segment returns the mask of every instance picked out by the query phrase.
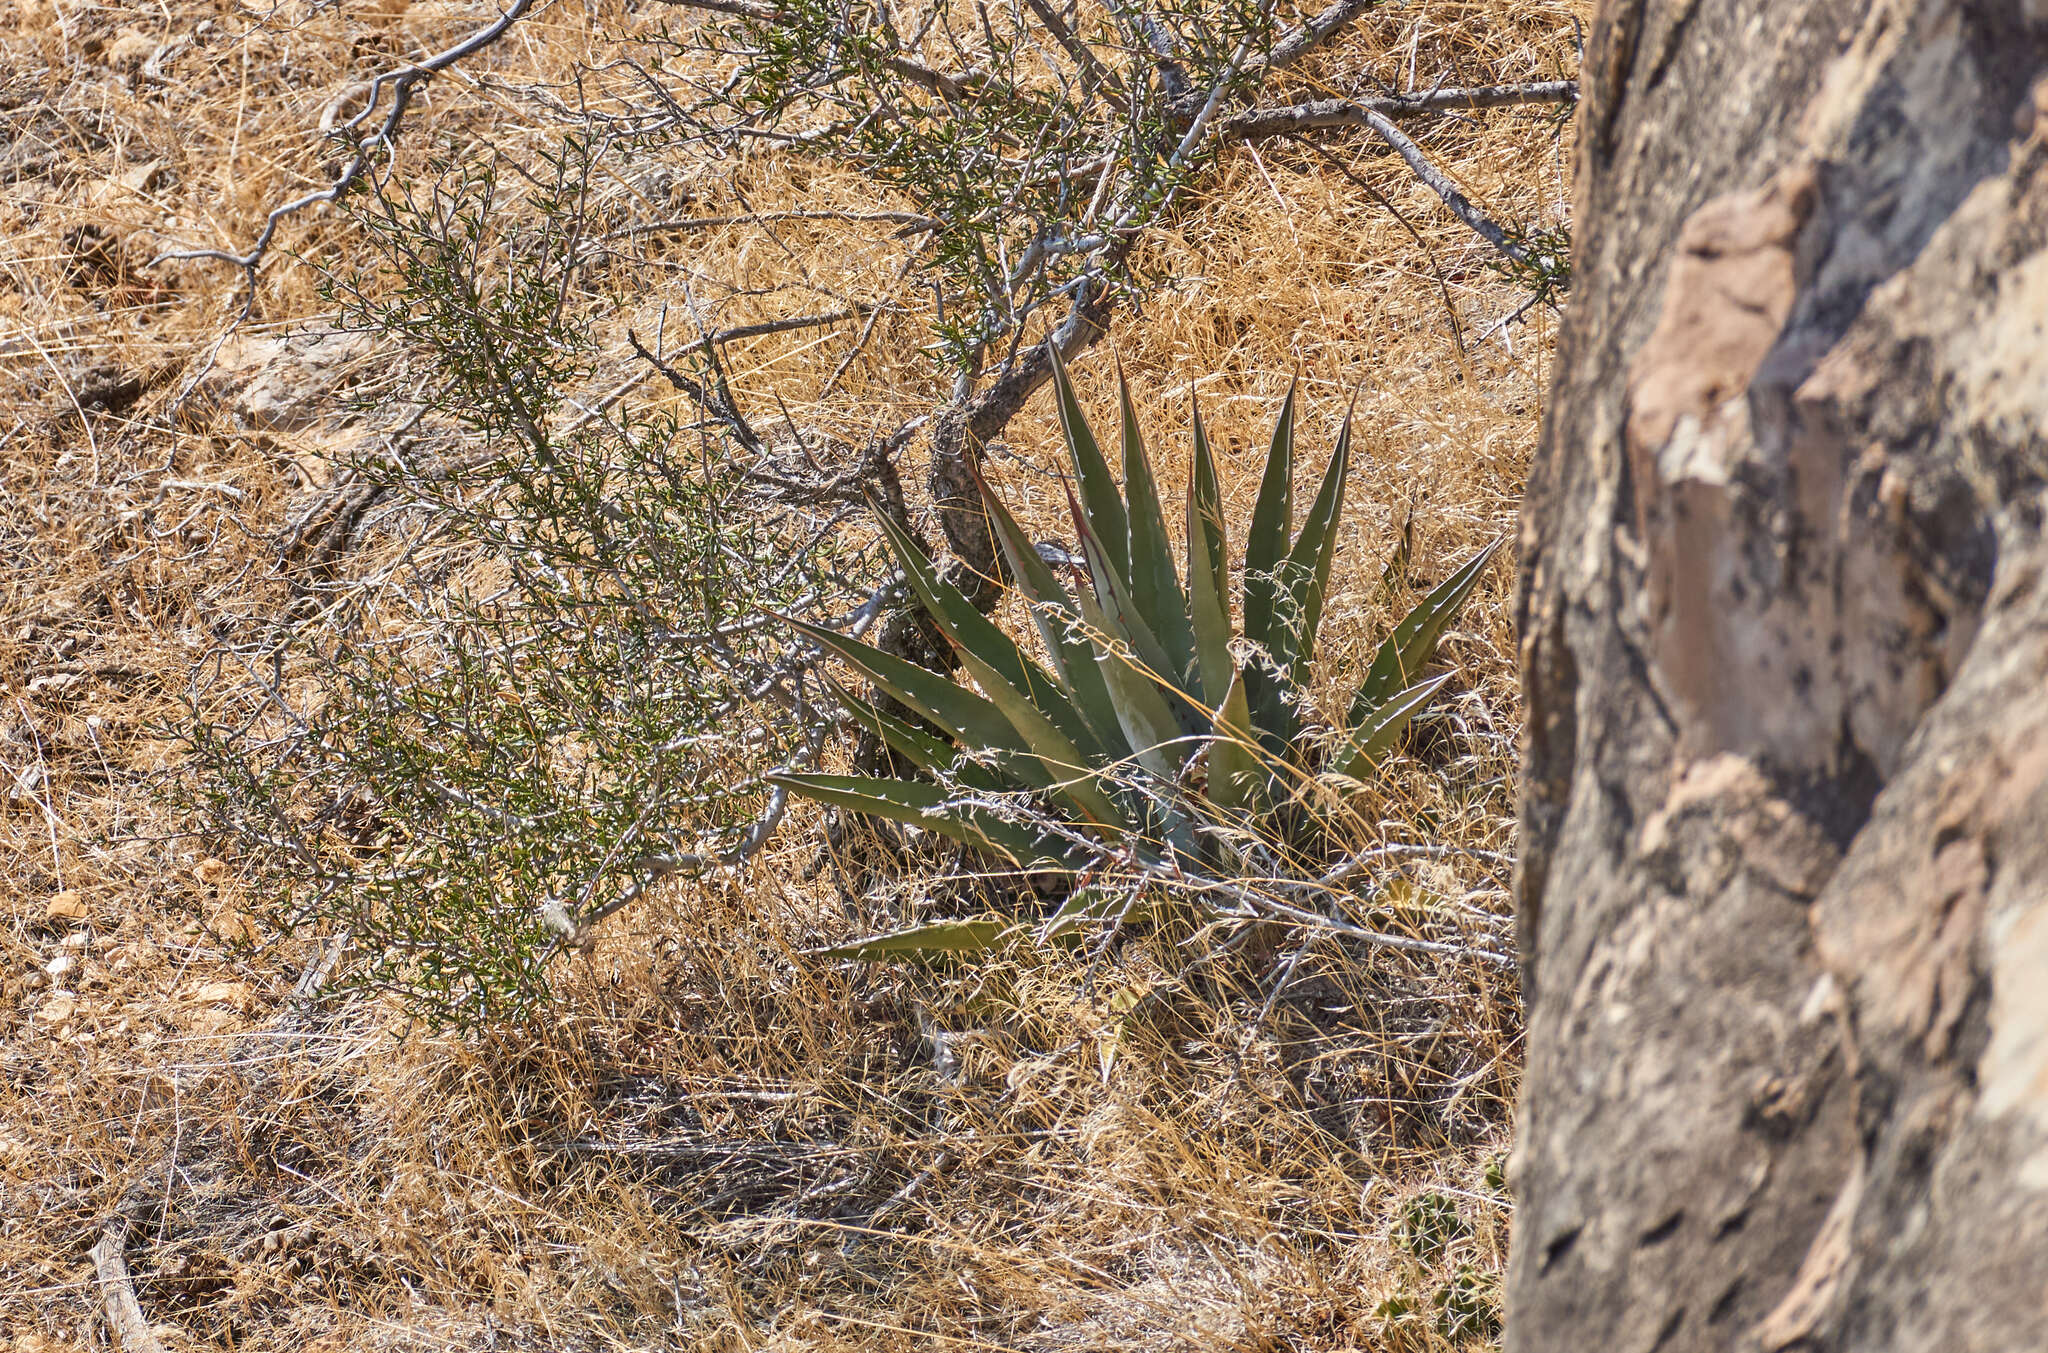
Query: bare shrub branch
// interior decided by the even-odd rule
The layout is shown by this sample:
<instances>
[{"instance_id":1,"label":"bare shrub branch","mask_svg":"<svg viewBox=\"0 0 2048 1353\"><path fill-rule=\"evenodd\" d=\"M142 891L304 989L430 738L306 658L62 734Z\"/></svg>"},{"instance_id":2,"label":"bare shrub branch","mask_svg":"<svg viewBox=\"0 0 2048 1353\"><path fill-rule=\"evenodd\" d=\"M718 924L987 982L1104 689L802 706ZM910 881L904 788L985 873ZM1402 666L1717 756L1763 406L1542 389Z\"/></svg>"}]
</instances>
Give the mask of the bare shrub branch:
<instances>
[{"instance_id":1,"label":"bare shrub branch","mask_svg":"<svg viewBox=\"0 0 2048 1353\"><path fill-rule=\"evenodd\" d=\"M1442 89L1368 100L1323 100L1278 107L1250 109L1227 118L1219 125L1219 134L1229 141L1249 141L1307 131L1371 125L1372 116L1395 119L1423 117L1459 111L1530 105L1572 105L1578 100L1578 82L1560 79L1526 84Z\"/></svg>"},{"instance_id":2,"label":"bare shrub branch","mask_svg":"<svg viewBox=\"0 0 2048 1353\"><path fill-rule=\"evenodd\" d=\"M391 106L374 130L353 143L351 158L333 182L323 189L279 205L268 213L264 227L249 250L241 255L217 249L171 252L160 255L155 262L212 259L233 263L244 271L249 283L249 304L253 305L256 273L282 220L319 203L335 203L358 184L377 152L393 148L416 89L433 75L456 64L497 42L527 14L535 0L515 0L495 21L435 55L396 71L382 73L369 82L365 108L340 125L339 134L352 135L373 115L388 86Z\"/></svg>"}]
</instances>

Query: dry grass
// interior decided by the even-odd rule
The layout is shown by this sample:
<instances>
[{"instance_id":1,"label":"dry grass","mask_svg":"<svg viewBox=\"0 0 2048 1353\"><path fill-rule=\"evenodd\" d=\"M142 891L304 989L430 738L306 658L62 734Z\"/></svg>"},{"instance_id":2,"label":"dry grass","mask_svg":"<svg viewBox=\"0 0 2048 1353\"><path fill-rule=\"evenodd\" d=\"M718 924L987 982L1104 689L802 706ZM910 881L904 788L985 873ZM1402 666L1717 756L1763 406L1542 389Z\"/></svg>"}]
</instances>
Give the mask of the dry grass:
<instances>
[{"instance_id":1,"label":"dry grass","mask_svg":"<svg viewBox=\"0 0 2048 1353\"><path fill-rule=\"evenodd\" d=\"M1429 1317L1398 1319L1384 1299L1428 1300L1462 1265L1488 1276L1504 1258L1506 1213L1481 1176L1504 1144L1518 1030L1514 990L1495 968L1312 946L1268 1019L1257 1018L1279 964L1195 969L1162 938L1135 945L1089 983L1069 961L1014 958L970 985L917 973L845 970L799 951L848 923L826 890L797 881L811 849L802 824L745 876L669 890L621 917L565 978L558 1020L521 1037L464 1041L407 1030L373 1003L298 1020L286 1000L301 953L238 964L217 939L242 924L241 877L174 834L147 787L173 751L159 734L214 623L278 594L270 536L355 431L338 414L293 431L247 427L234 410L266 335L319 319L312 266L273 259L242 336L209 360L241 303L230 268L147 262L166 244L243 247L269 205L321 180L320 113L366 72L468 29L482 9L438 0L256 9L180 0L146 11L65 0L20 0L0 10L0 524L8 565L0 574L0 858L11 883L0 941L0 1334L22 1349L106 1346L88 1248L124 1196L145 1209L130 1248L141 1303L169 1348L658 1347L721 1349L1433 1348ZM1475 240L1389 159L1349 155L1422 233L1427 252L1363 192L1298 146L1244 150L1155 251L1175 279L1113 333L1165 475L1178 475L1188 393L1202 397L1240 518L1255 487L1248 468L1288 379L1301 371L1317 459L1356 386L1362 447L1322 664L1333 689L1388 618L1377 584L1394 527L1412 508L1425 578L1510 525L1539 418L1550 323L1543 312L1475 341L1520 302ZM706 234L599 274L589 301L614 343L677 295L688 269L721 324L818 310L817 287L870 295L892 277L904 245L851 226L807 223ZM1505 567L1484 585L1448 647L1459 666L1455 780L1413 764L1369 806L1388 835L1509 852L1516 706ZM1568 55L1573 4L1476 0L1386 9L1306 74L1309 81L1540 78ZM780 394L806 425L851 442L931 407L936 387L916 312L890 317L831 398L813 399L852 333L783 335L736 345L728 356L743 396ZM409 144L546 145L552 115L518 90L606 60L632 13L559 4L425 101ZM601 186L602 207L622 221L687 202L690 213L873 202L862 182L763 152L716 162L679 153ZM1561 219L1562 152L1533 116L1498 113L1431 146L1475 198L1518 221ZM1469 860L1423 867L1418 884L1496 917L1507 907L1500 871ZM1399 1243L1405 1206L1431 1188L1456 1202L1468 1233L1419 1257ZM1005 439L1021 463L1051 465L1054 433L1041 398ZM350 237L317 213L285 232L306 258L346 260ZM1011 499L1051 518L1042 480L998 459ZM1102 407L1108 349L1086 359L1084 394ZM146 388L108 413L81 409L133 377ZM1439 272L1470 348L1453 343Z\"/></svg>"}]
</instances>

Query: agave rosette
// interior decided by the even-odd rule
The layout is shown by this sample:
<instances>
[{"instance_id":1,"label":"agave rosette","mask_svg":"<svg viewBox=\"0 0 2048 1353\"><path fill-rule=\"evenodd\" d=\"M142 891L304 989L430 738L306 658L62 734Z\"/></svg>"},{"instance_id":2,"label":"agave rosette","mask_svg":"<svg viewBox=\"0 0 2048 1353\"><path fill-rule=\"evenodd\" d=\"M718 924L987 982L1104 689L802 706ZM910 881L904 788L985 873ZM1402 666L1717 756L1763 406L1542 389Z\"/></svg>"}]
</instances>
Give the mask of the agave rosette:
<instances>
[{"instance_id":1,"label":"agave rosette","mask_svg":"<svg viewBox=\"0 0 2048 1353\"><path fill-rule=\"evenodd\" d=\"M1214 458L1197 409L1185 509L1185 574L1177 573L1158 491L1127 389L1120 383L1122 488L1078 404L1065 368L1056 362L1053 384L1075 486L1068 492L1086 583L1069 589L986 483L981 491L995 538L1040 640L1041 662L941 576L918 544L883 517L886 540L916 597L952 646L975 689L829 629L793 619L788 622L928 724L921 728L842 688L834 687L856 720L877 735L917 777L787 774L770 777L795 793L845 809L907 823L1001 855L1032 871L1083 871L1114 850L1163 866L1220 864L1235 842L1289 833L1287 803L1320 772L1363 782L1450 677L1423 678L1442 636L1502 542L1488 544L1422 600L1385 639L1332 735L1304 737L1304 695L1329 582L1349 469L1350 416L1298 531L1293 526L1296 393L1290 389L1274 430L1246 542L1235 626L1230 603L1229 546ZM1004 927L983 918L945 924L949 948L986 948ZM839 950L862 958L920 952L920 929Z\"/></svg>"}]
</instances>

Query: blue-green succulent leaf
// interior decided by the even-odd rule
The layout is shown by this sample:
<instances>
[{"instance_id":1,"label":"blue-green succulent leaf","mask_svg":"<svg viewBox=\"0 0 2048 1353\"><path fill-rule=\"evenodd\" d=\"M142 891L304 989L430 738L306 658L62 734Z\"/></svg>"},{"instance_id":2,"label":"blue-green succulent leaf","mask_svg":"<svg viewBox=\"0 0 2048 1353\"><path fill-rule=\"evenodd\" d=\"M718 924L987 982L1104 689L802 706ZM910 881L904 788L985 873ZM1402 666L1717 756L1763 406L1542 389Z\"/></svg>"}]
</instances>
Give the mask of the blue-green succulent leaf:
<instances>
[{"instance_id":1,"label":"blue-green succulent leaf","mask_svg":"<svg viewBox=\"0 0 2048 1353\"><path fill-rule=\"evenodd\" d=\"M1026 740L1037 743L992 683L1012 691L1031 708L1030 722L1051 722L1069 748L1101 760L1107 755L1059 681L1023 653L1017 643L955 587L939 577L917 543L885 514L877 513L883 532L921 603L964 661L971 661L974 678Z\"/></svg>"},{"instance_id":2,"label":"blue-green succulent leaf","mask_svg":"<svg viewBox=\"0 0 2048 1353\"><path fill-rule=\"evenodd\" d=\"M1074 600L1035 549L1003 502L983 483L982 494L998 543L1009 566L1012 578L1041 637L1047 653L1073 701L1110 760L1119 759L1130 753L1096 660L1097 650Z\"/></svg>"},{"instance_id":3,"label":"blue-green succulent leaf","mask_svg":"<svg viewBox=\"0 0 2048 1353\"><path fill-rule=\"evenodd\" d=\"M1007 936L1022 928L1015 922L999 916L985 915L920 925L817 951L823 957L875 962L981 953L997 948Z\"/></svg>"},{"instance_id":4,"label":"blue-green succulent leaf","mask_svg":"<svg viewBox=\"0 0 2048 1353\"><path fill-rule=\"evenodd\" d=\"M1280 564L1289 551L1292 528L1291 504L1297 381L1291 385L1274 430L1268 456L1247 537L1244 558L1242 617L1243 633L1250 641L1270 648L1269 628L1274 618Z\"/></svg>"},{"instance_id":5,"label":"blue-green succulent leaf","mask_svg":"<svg viewBox=\"0 0 2048 1353\"><path fill-rule=\"evenodd\" d=\"M1273 627L1271 649L1297 689L1307 683L1333 561L1348 474L1351 415L1347 412L1330 462L1298 536L1281 570L1285 583L1280 622Z\"/></svg>"},{"instance_id":6,"label":"blue-green succulent leaf","mask_svg":"<svg viewBox=\"0 0 2048 1353\"><path fill-rule=\"evenodd\" d=\"M997 708L979 695L928 669L821 626L797 618L784 616L785 623L858 669L884 691L937 726L965 748L1026 751L1030 750Z\"/></svg>"},{"instance_id":7,"label":"blue-green succulent leaf","mask_svg":"<svg viewBox=\"0 0 2048 1353\"><path fill-rule=\"evenodd\" d=\"M935 783L891 778L818 774L773 773L763 778L807 798L851 811L916 826L978 848L994 849L1007 855L1021 866L1070 866L1070 849L1020 824L1006 820L982 806L959 804L956 791Z\"/></svg>"},{"instance_id":8,"label":"blue-green succulent leaf","mask_svg":"<svg viewBox=\"0 0 2048 1353\"><path fill-rule=\"evenodd\" d=\"M1351 705L1346 725L1356 728L1395 693L1408 689L1433 659L1439 640L1479 581L1489 561L1505 542L1504 536L1484 547L1410 611L1381 645Z\"/></svg>"},{"instance_id":9,"label":"blue-green succulent leaf","mask_svg":"<svg viewBox=\"0 0 2048 1353\"><path fill-rule=\"evenodd\" d=\"M1229 651L1232 634L1228 582L1228 540L1215 464L1197 405L1193 411L1193 448L1187 498L1188 605L1197 655L1198 698L1207 706L1219 705L1239 673Z\"/></svg>"},{"instance_id":10,"label":"blue-green succulent leaf","mask_svg":"<svg viewBox=\"0 0 2048 1353\"><path fill-rule=\"evenodd\" d=\"M1127 385L1120 368L1118 374L1123 466L1128 503L1129 565L1126 577L1139 612L1149 621L1170 666L1170 678L1184 687L1196 679L1194 640L1189 618L1189 603L1178 580L1158 492Z\"/></svg>"},{"instance_id":11,"label":"blue-green succulent leaf","mask_svg":"<svg viewBox=\"0 0 2048 1353\"><path fill-rule=\"evenodd\" d=\"M1255 811L1261 808L1266 774L1252 729L1244 679L1241 673L1230 684L1227 694L1217 709L1213 739L1209 745L1207 798L1227 815Z\"/></svg>"},{"instance_id":12,"label":"blue-green succulent leaf","mask_svg":"<svg viewBox=\"0 0 2048 1353\"><path fill-rule=\"evenodd\" d=\"M1080 489L1080 497L1120 577L1128 574L1130 563L1128 554L1129 524L1125 502L1114 481L1099 444L1078 403L1065 363L1054 353L1053 376L1058 414Z\"/></svg>"},{"instance_id":13,"label":"blue-green succulent leaf","mask_svg":"<svg viewBox=\"0 0 2048 1353\"><path fill-rule=\"evenodd\" d=\"M1344 775L1361 780L1371 771L1373 764L1393 750L1412 719L1430 704L1455 673L1447 673L1401 691L1375 707L1360 724L1353 728L1333 764Z\"/></svg>"}]
</instances>

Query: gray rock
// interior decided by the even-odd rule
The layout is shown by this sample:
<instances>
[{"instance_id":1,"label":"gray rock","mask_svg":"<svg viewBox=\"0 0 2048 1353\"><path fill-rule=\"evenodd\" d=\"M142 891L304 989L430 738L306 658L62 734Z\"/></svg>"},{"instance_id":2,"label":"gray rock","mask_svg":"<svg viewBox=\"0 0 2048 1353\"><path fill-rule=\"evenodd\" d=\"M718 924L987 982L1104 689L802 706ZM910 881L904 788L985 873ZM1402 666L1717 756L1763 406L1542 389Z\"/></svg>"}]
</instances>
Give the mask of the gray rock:
<instances>
[{"instance_id":1,"label":"gray rock","mask_svg":"<svg viewBox=\"0 0 2048 1353\"><path fill-rule=\"evenodd\" d=\"M248 427L280 432L299 431L347 413L336 396L362 369L374 349L371 335L356 333L323 333L288 339L260 340L237 354L238 365L245 370L253 368L257 373L235 398L233 409L238 420Z\"/></svg>"},{"instance_id":2,"label":"gray rock","mask_svg":"<svg viewBox=\"0 0 2048 1353\"><path fill-rule=\"evenodd\" d=\"M1531 1031L1518 1143L1508 1343L1517 1352L2048 1350L2048 432L2048 5L2037 0L1774 4L1761 0L1609 0L1591 32L1581 115L1575 277L1549 419L1524 514L1520 629L1528 708L1519 904Z\"/></svg>"}]
</instances>

